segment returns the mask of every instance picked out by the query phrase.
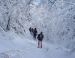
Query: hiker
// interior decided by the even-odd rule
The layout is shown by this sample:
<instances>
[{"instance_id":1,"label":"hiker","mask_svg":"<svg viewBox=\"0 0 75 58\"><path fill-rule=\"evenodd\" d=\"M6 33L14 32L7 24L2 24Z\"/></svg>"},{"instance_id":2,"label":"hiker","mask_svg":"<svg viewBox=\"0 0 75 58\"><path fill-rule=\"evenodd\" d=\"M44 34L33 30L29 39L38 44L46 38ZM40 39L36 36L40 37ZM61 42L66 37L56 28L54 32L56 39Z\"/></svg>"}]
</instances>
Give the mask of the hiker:
<instances>
[{"instance_id":1,"label":"hiker","mask_svg":"<svg viewBox=\"0 0 75 58\"><path fill-rule=\"evenodd\" d=\"M30 27L29 30L32 36L36 39L37 33L37 29L35 27L34 29Z\"/></svg>"},{"instance_id":2,"label":"hiker","mask_svg":"<svg viewBox=\"0 0 75 58\"><path fill-rule=\"evenodd\" d=\"M33 30L33 36L36 40L37 33L37 29L35 27Z\"/></svg>"},{"instance_id":3,"label":"hiker","mask_svg":"<svg viewBox=\"0 0 75 58\"><path fill-rule=\"evenodd\" d=\"M44 37L43 33L41 31L40 35L39 33L37 37L38 41L38 48L42 48L42 41Z\"/></svg>"},{"instance_id":4,"label":"hiker","mask_svg":"<svg viewBox=\"0 0 75 58\"><path fill-rule=\"evenodd\" d=\"M33 28L30 27L29 30L31 35L33 35Z\"/></svg>"},{"instance_id":5,"label":"hiker","mask_svg":"<svg viewBox=\"0 0 75 58\"><path fill-rule=\"evenodd\" d=\"M32 30L31 26L29 29L30 33Z\"/></svg>"}]
</instances>

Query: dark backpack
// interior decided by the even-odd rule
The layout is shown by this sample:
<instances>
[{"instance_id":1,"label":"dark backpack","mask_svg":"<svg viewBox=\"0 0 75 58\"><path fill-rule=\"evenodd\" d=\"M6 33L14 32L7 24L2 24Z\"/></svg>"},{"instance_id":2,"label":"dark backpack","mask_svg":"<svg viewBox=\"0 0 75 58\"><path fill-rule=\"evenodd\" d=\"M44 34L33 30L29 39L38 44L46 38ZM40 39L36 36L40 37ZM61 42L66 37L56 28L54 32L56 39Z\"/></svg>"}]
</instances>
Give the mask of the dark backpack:
<instances>
[{"instance_id":1,"label":"dark backpack","mask_svg":"<svg viewBox=\"0 0 75 58\"><path fill-rule=\"evenodd\" d=\"M44 36L42 35L44 34L38 34L38 38L37 36L38 40L42 41Z\"/></svg>"}]
</instances>

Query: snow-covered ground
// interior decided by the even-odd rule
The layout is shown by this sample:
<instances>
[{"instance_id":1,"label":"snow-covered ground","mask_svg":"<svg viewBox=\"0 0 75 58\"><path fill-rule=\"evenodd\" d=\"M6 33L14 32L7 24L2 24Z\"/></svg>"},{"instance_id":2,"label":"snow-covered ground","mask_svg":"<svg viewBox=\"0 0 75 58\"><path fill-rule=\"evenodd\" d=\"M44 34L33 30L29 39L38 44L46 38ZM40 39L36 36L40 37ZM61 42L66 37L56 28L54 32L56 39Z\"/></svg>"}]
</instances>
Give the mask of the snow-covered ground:
<instances>
[{"instance_id":1,"label":"snow-covered ground","mask_svg":"<svg viewBox=\"0 0 75 58\"><path fill-rule=\"evenodd\" d=\"M18 36L18 35L14 33L14 36L13 34L8 36L10 36L10 37L8 37L4 38L6 37L1 37L0 35L0 58L74 58L75 56L75 52L62 47L54 44L51 44L47 42L43 41L43 48L37 48L37 40L33 40L33 36L32 38L31 34L29 34L30 38L31 39L25 39L28 37L24 38L26 37L22 37L22 38ZM10 38L13 36L14 38L10 40L8 39ZM12 34L10 32L7 33L9 33ZM7 39L5 38L9 38Z\"/></svg>"},{"instance_id":2,"label":"snow-covered ground","mask_svg":"<svg viewBox=\"0 0 75 58\"><path fill-rule=\"evenodd\" d=\"M0 58L74 58L75 52L75 0L0 0ZM37 40L34 40L34 39L30 33L29 32L29 27L36 28L37 28L38 34L42 31L44 35L43 48L41 49L42 48L37 48Z\"/></svg>"}]
</instances>

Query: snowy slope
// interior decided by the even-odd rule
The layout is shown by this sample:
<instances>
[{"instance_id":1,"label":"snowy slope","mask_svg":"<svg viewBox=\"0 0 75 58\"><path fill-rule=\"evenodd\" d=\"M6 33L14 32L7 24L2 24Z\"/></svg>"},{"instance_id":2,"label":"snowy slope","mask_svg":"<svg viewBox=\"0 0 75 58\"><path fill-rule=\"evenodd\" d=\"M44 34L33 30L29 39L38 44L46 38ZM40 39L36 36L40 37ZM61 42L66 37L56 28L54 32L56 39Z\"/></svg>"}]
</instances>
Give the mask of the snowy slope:
<instances>
[{"instance_id":1,"label":"snowy slope","mask_svg":"<svg viewBox=\"0 0 75 58\"><path fill-rule=\"evenodd\" d=\"M9 58L7 57L12 58L26 58L24 57L29 58L51 58L49 57L54 58L74 58L75 50L75 0L0 0L0 58ZM38 49L37 46L37 41L34 41L32 36L30 35L29 30L28 30L30 26L34 28L36 27L38 31L39 34L42 30L44 34L44 47L42 49Z\"/></svg>"},{"instance_id":2,"label":"snowy slope","mask_svg":"<svg viewBox=\"0 0 75 58\"><path fill-rule=\"evenodd\" d=\"M74 24L75 20L74 16L75 18L75 12L74 14L75 8L75 3L71 3L75 0L68 0L70 1L66 0L46 0L48 1L44 0L21 0L23 1L19 0L7 0L3 1L5 0L0 0L0 24L1 28L5 31L13 31L19 35L19 36L24 35L22 36L26 36L26 33L28 33L28 29L30 26L34 28L35 26L38 30L38 34L41 30L42 32L43 30L45 37L44 39L50 41L48 42L56 43L54 44L59 43L57 44L61 43L63 46L66 45L66 46L70 44L72 45L72 43L70 43L75 41L75 31ZM63 44L64 41L65 44Z\"/></svg>"},{"instance_id":3,"label":"snowy slope","mask_svg":"<svg viewBox=\"0 0 75 58\"><path fill-rule=\"evenodd\" d=\"M75 51L73 54L73 51L72 54L70 50L66 50L62 48L59 46L58 46L44 42L43 43L43 48L37 48L37 41L26 39L22 39L24 38L17 37L16 39L10 40L6 40L0 39L0 58L64 58L62 57L67 58L74 58L75 57L74 53L75 55Z\"/></svg>"}]
</instances>

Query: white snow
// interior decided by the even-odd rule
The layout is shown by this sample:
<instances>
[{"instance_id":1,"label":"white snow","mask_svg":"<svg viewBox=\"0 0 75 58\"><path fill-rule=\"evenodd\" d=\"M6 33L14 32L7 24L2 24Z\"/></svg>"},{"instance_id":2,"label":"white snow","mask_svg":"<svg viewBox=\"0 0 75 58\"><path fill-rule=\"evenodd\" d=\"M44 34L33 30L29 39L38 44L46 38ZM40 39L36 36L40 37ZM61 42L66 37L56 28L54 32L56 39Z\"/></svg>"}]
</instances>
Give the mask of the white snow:
<instances>
[{"instance_id":1,"label":"white snow","mask_svg":"<svg viewBox=\"0 0 75 58\"><path fill-rule=\"evenodd\" d=\"M0 0L0 58L75 58L75 0ZM28 29L30 28L28 27L32 27L34 28L36 27L38 31L38 35L41 31L45 34L44 35L43 48L37 48L37 40L34 40L33 36L30 33Z\"/></svg>"},{"instance_id":2,"label":"white snow","mask_svg":"<svg viewBox=\"0 0 75 58\"><path fill-rule=\"evenodd\" d=\"M37 48L37 40L33 40L33 37L30 36L31 39L25 39L25 37L22 38L18 36L18 35L14 33L14 35L10 35L10 36L14 36L17 37L10 40L6 39L2 39L5 38L0 36L0 58L74 58L75 57L74 53L75 54L75 51L73 54L73 51L71 54L71 51L65 48L63 48L60 46L46 42L47 41L43 41L43 48Z\"/></svg>"}]
</instances>

